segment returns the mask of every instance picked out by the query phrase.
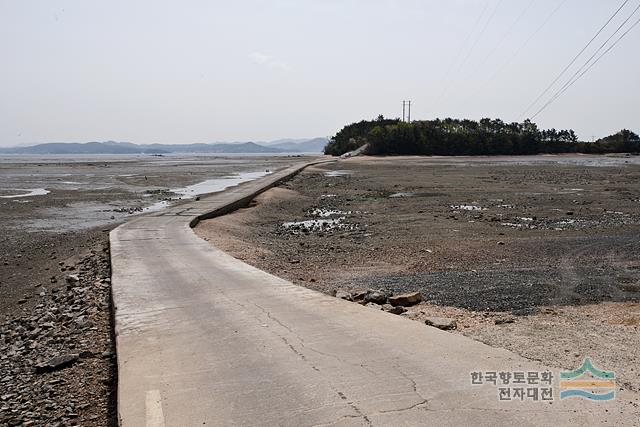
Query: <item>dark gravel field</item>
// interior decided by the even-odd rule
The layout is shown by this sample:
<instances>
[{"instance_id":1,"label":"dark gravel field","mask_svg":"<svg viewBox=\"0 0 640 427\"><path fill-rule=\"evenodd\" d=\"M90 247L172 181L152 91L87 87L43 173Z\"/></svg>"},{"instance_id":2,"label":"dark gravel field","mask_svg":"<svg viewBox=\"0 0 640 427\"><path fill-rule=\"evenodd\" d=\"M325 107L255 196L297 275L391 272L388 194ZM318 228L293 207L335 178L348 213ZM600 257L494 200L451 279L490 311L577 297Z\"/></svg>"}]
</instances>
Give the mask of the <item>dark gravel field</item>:
<instances>
[{"instance_id":1,"label":"dark gravel field","mask_svg":"<svg viewBox=\"0 0 640 427\"><path fill-rule=\"evenodd\" d=\"M368 276L332 284L337 289L362 289L371 288L382 289L391 294L397 294L418 291L430 302L437 305L450 306L476 311L492 311L526 313L535 312L535 308L543 306L589 304L607 301L625 301L640 302L640 290L636 284L638 272L623 268L581 266L565 275L557 269L549 268L511 270L507 272L486 270L474 272L463 272L455 271L447 272L399 274Z\"/></svg>"}]
</instances>

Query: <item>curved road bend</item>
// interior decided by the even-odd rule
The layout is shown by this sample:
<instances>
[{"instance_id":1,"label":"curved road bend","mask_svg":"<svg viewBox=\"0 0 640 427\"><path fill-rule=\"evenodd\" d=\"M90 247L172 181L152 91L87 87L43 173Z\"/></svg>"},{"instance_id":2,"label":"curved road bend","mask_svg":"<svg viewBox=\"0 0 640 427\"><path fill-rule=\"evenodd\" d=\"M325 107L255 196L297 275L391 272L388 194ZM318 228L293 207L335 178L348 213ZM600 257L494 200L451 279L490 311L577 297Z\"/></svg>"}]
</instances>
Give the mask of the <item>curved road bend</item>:
<instances>
[{"instance_id":1,"label":"curved road bend","mask_svg":"<svg viewBox=\"0 0 640 427\"><path fill-rule=\"evenodd\" d=\"M305 289L250 266L226 254L196 236L189 227L197 218L252 196L303 166L297 166L196 201L132 220L111 232L112 279L118 363L118 409L121 426L317 426L520 425L622 425L636 423L639 415L631 415L629 401L637 399L637 395L621 391L615 402L557 401L552 404L533 402L498 402L496 388L470 385L470 372L544 369L539 365L503 350L396 316Z\"/></svg>"}]
</instances>

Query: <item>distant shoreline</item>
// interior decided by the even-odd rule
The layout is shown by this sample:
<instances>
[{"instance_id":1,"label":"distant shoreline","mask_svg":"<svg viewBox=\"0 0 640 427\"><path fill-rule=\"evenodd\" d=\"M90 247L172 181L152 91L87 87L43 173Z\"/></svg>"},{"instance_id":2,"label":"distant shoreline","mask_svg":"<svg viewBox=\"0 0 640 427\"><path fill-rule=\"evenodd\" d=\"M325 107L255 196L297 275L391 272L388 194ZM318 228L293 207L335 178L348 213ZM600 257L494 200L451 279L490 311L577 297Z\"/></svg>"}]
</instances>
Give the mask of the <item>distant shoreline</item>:
<instances>
[{"instance_id":1,"label":"distant shoreline","mask_svg":"<svg viewBox=\"0 0 640 427\"><path fill-rule=\"evenodd\" d=\"M300 140L280 140L259 143L251 142L229 143L202 143L180 144L139 144L111 141L78 143L56 142L38 144L27 146L0 148L0 154L70 155L75 154L98 155L120 155L124 154L131 155L210 154L274 154L297 153L321 153L328 142L328 138L312 138Z\"/></svg>"}]
</instances>

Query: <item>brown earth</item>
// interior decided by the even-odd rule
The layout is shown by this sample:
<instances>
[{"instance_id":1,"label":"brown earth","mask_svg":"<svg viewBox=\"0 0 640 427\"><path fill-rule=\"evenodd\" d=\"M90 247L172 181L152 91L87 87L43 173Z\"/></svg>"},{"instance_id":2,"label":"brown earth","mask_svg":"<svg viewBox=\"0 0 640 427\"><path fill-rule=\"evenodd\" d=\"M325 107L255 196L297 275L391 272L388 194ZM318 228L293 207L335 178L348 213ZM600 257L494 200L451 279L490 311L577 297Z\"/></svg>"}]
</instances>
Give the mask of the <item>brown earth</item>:
<instances>
[{"instance_id":1,"label":"brown earth","mask_svg":"<svg viewBox=\"0 0 640 427\"><path fill-rule=\"evenodd\" d=\"M391 295L418 290L426 300L402 315L422 321L430 315L456 319L457 332L559 368L574 369L589 355L600 368L617 371L619 385L640 391L640 374L635 366L640 358L638 328L640 320L640 187L640 163L638 157L553 156L505 158L355 158L333 164L310 168L290 181L259 196L249 208L201 223L195 231L214 245L255 266L309 288L328 293L380 289Z\"/></svg>"}]
</instances>

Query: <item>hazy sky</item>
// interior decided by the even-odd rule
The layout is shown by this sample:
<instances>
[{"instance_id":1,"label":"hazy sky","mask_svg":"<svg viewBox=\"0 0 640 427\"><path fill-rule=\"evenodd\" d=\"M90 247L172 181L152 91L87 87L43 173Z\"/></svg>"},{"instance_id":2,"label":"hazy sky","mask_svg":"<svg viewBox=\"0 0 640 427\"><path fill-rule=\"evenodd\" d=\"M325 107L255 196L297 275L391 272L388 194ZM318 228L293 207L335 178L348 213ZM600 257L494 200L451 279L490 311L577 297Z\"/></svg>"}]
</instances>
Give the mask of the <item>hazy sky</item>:
<instances>
[{"instance_id":1,"label":"hazy sky","mask_svg":"<svg viewBox=\"0 0 640 427\"><path fill-rule=\"evenodd\" d=\"M499 117L506 121L521 120L526 109L618 8L623 0L398 0L326 0L182 1L140 0L114 1L0 0L0 146L56 141L116 140L143 143L172 143L261 140L332 135L345 124L379 115L400 117L402 99L411 99L413 119L441 117ZM542 127L572 128L584 139L603 136L625 127L640 132L640 24L593 68L535 120ZM640 0L631 0L559 83L558 88L639 4ZM559 4L563 4L539 32L535 33ZM627 25L640 17L638 10Z\"/></svg>"}]
</instances>

